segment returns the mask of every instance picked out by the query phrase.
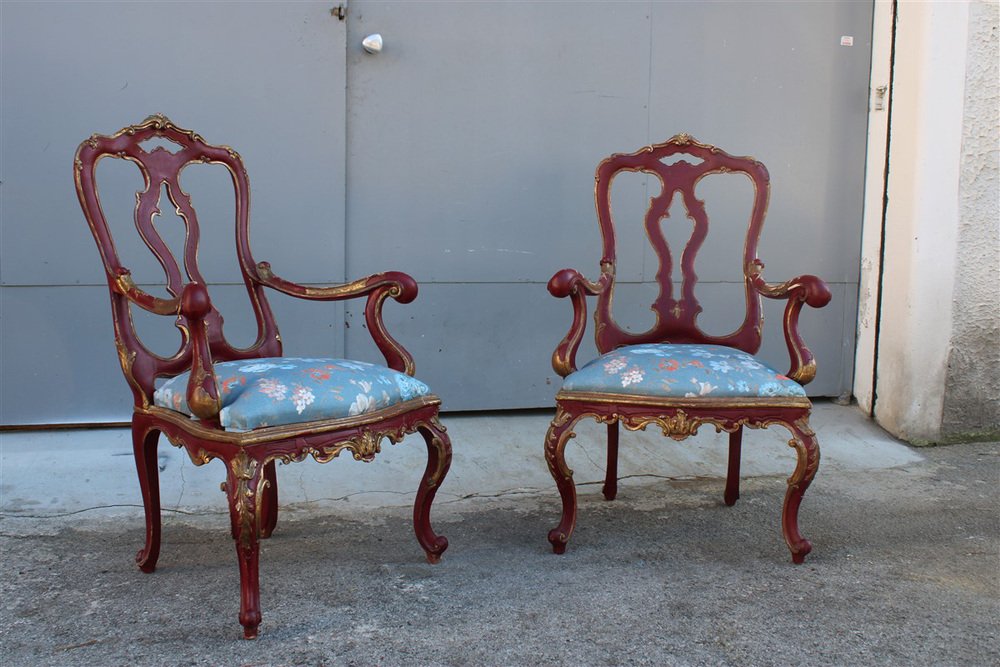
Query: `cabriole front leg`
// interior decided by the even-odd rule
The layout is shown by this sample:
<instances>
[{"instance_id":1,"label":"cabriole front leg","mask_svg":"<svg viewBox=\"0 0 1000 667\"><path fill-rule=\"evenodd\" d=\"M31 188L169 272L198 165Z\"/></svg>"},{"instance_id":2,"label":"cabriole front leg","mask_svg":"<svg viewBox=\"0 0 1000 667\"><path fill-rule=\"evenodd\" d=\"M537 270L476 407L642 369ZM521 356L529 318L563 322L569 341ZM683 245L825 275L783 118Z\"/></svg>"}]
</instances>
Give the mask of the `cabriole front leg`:
<instances>
[{"instance_id":1,"label":"cabriole front leg","mask_svg":"<svg viewBox=\"0 0 1000 667\"><path fill-rule=\"evenodd\" d=\"M448 546L447 537L435 535L430 523L430 511L433 500L450 467L452 456L451 444L444 426L435 418L429 423L422 424L418 429L426 442L428 453L428 462L416 496L414 507L414 528L417 539L424 550L429 563L437 563Z\"/></svg>"},{"instance_id":2,"label":"cabriole front leg","mask_svg":"<svg viewBox=\"0 0 1000 667\"><path fill-rule=\"evenodd\" d=\"M261 616L259 596L259 546L261 517L263 466L241 449L234 457L227 461L227 472L226 491L239 565L241 596L239 619L243 626L245 639L253 639L257 637Z\"/></svg>"},{"instance_id":3,"label":"cabriole front leg","mask_svg":"<svg viewBox=\"0 0 1000 667\"><path fill-rule=\"evenodd\" d=\"M818 468L820 457L818 442L813 431L809 427L808 418L804 417L787 426L794 438L789 441L789 446L795 448L798 456L796 468L789 479L782 512L782 529L784 538L791 552L793 563L801 564L812 548L811 543L800 534L798 526L798 512L803 495L813 479Z\"/></svg>"},{"instance_id":4,"label":"cabriole front leg","mask_svg":"<svg viewBox=\"0 0 1000 667\"><path fill-rule=\"evenodd\" d=\"M565 446L573 435L572 428L579 417L574 418L572 414L559 407L547 433L544 448L544 454L548 468L555 481L562 500L562 515L559 525L548 533L548 539L557 555L564 553L575 526L577 506L575 487L572 476L573 472L566 463L564 455Z\"/></svg>"},{"instance_id":5,"label":"cabriole front leg","mask_svg":"<svg viewBox=\"0 0 1000 667\"><path fill-rule=\"evenodd\" d=\"M159 489L157 447L160 433L156 430L149 430L147 424L133 418L132 431L134 456L144 507L146 534L144 548L136 554L136 563L143 572L150 573L155 570L160 549L161 533L161 513Z\"/></svg>"}]
</instances>

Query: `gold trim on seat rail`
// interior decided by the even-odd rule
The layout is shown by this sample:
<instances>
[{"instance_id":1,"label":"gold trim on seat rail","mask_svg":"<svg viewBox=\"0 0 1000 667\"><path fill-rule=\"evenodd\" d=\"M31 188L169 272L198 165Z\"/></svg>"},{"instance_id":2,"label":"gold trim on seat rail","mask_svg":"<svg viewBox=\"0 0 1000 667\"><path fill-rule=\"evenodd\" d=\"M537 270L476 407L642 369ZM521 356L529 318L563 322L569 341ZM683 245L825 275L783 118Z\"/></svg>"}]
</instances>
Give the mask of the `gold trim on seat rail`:
<instances>
[{"instance_id":1,"label":"gold trim on seat rail","mask_svg":"<svg viewBox=\"0 0 1000 667\"><path fill-rule=\"evenodd\" d=\"M429 395L400 403L382 410L345 418L314 421L260 428L245 432L230 432L205 426L182 413L157 406L144 409L136 408L134 413L149 415L176 425L188 433L212 441L230 443L239 446L245 446L274 441L283 438L291 438L349 429L383 421L425 408L440 405L440 399L433 395Z\"/></svg>"},{"instance_id":2,"label":"gold trim on seat rail","mask_svg":"<svg viewBox=\"0 0 1000 667\"><path fill-rule=\"evenodd\" d=\"M811 408L811 401L806 397L728 397L724 398L698 397L658 397L639 395L617 394L602 392L580 392L561 390L556 394L556 401L576 401L592 403L610 403L669 408L690 408L707 410L733 408Z\"/></svg>"}]
</instances>

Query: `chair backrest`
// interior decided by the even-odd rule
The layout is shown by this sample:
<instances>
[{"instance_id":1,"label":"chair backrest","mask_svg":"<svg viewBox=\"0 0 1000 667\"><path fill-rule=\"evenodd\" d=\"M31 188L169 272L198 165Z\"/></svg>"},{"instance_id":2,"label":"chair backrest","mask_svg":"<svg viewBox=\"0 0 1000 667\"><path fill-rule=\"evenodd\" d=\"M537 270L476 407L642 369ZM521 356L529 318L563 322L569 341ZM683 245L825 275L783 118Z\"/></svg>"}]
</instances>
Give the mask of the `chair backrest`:
<instances>
[{"instance_id":1,"label":"chair backrest","mask_svg":"<svg viewBox=\"0 0 1000 667\"><path fill-rule=\"evenodd\" d=\"M209 163L223 165L231 175L235 196L235 222L237 258L256 318L258 329L256 341L249 348L238 348L229 344L223 334L223 318L214 306L206 318L207 336L213 360L221 361L281 355L280 335L256 273L248 242L249 184L241 157L229 147L208 145L197 133L177 127L163 115L153 115L140 124L124 128L112 136L94 135L80 145L75 158L75 179L78 196L103 260L111 296L117 349L123 370L135 397L136 405L145 407L151 403L155 377L175 375L191 368L192 348L188 322L179 312L180 296L185 284L193 282L205 284L198 263L200 230L197 216L189 196L180 186L180 173L191 163ZM136 193L134 221L139 234L166 274L166 289L173 298L157 298L139 289L133 281L130 270L121 264L100 199L96 178L96 165L105 157L126 160L137 166L144 180L144 189ZM155 354L142 343L136 331L131 309L133 305L159 315L174 317L182 338L179 350L169 358ZM182 258L176 258L152 222L158 214L161 194L165 190L185 228Z\"/></svg>"},{"instance_id":2,"label":"chair backrest","mask_svg":"<svg viewBox=\"0 0 1000 667\"><path fill-rule=\"evenodd\" d=\"M612 155L599 165L596 172L595 198L603 242L602 275L608 286L599 294L595 318L597 347L602 354L624 345L647 343L705 343L731 346L754 354L759 349L761 340L762 312L760 295L752 288L749 274L756 269L757 246L769 198L769 178L765 166L752 158L734 157L713 146L698 142L686 134L680 134L663 143L646 147L634 153ZM737 329L728 335L712 336L698 328L697 319L702 308L695 296L697 277L694 269L696 256L708 233L709 221L703 201L696 197L696 186L706 175L729 172L746 174L753 186L753 201L743 249L743 270L746 305L745 317ZM645 232L660 263L656 277L659 286L659 294L652 306L656 319L650 330L640 333L628 332L621 328L612 316L616 262L616 239L610 199L612 180L620 172L643 172L655 175L662 186L658 194L653 195L644 216ZM667 216L677 192L694 227L690 237L679 256L682 284L678 295L672 280L673 264L678 256L669 246L661 221Z\"/></svg>"}]
</instances>

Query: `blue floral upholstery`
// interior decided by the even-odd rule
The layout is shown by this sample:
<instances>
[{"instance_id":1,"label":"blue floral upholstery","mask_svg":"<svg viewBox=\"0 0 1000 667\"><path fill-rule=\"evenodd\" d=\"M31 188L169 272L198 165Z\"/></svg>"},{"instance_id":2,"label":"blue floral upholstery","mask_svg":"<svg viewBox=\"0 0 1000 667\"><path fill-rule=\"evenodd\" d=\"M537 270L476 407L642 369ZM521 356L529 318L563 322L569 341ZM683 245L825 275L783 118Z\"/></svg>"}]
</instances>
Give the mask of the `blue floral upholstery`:
<instances>
[{"instance_id":1,"label":"blue floral upholstery","mask_svg":"<svg viewBox=\"0 0 1000 667\"><path fill-rule=\"evenodd\" d=\"M364 362L340 359L276 357L214 363L222 407L218 417L225 431L243 432L262 427L354 416L374 411L429 394L428 386L412 377L385 367ZM193 416L185 400L189 373L184 373L165 382L154 394L155 405Z\"/></svg>"},{"instance_id":2,"label":"blue floral upholstery","mask_svg":"<svg viewBox=\"0 0 1000 667\"><path fill-rule=\"evenodd\" d=\"M684 344L643 344L623 347L603 355L566 377L562 388L564 392L593 392L662 397L805 397L805 391L801 385L764 364L748 353L724 346Z\"/></svg>"}]
</instances>

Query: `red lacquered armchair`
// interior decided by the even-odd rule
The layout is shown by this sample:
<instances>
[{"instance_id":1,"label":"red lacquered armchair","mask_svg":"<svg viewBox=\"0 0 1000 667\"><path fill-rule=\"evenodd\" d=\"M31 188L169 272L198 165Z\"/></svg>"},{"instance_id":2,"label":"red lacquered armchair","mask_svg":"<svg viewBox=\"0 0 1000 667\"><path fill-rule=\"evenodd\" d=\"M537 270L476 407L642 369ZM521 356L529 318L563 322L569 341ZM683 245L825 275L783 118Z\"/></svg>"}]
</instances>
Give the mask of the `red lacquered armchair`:
<instances>
[{"instance_id":1,"label":"red lacquered armchair","mask_svg":"<svg viewBox=\"0 0 1000 667\"><path fill-rule=\"evenodd\" d=\"M730 506L738 499L742 428L761 428L776 424L789 429L798 460L787 487L782 514L782 531L795 563L802 563L812 546L798 531L799 504L819 465L819 447L808 421L812 406L802 386L815 378L816 362L798 332L798 317L804 304L822 308L832 297L824 281L809 274L778 284L764 282L757 247L769 197L769 176L763 164L751 158L735 157L683 134L631 154L615 154L597 167L595 197L603 245L600 277L593 283L571 268L557 272L547 285L552 296L570 298L574 309L572 327L552 356L553 369L566 379L556 397L557 410L544 444L545 458L562 498L562 519L547 537L556 553L563 553L575 527L577 506L574 482L563 453L577 422L587 416L607 425L608 441L606 477L602 493L608 501L616 497L619 424L632 431L656 425L666 435L678 441L696 433L701 424L709 424L729 434L729 458L724 500ZM708 233L709 222L704 203L695 194L700 179L716 173L744 174L753 185L754 198L743 246L743 278L746 301L745 316L735 332L715 337L700 330L697 320L702 308L695 296L695 258ZM656 319L649 331L634 334L621 328L611 313L617 261L615 228L610 203L611 182L620 172L645 172L663 187L653 192L644 219L646 234L659 261L659 294L652 306ZM777 372L753 356L762 344L762 297L787 300L783 325L792 364L786 373ZM676 293L670 274L679 255L670 247L661 224L677 194L694 228L679 256L682 288ZM599 357L577 370L575 357L586 328L587 296L596 296L595 335Z\"/></svg>"},{"instance_id":2,"label":"red lacquered armchair","mask_svg":"<svg viewBox=\"0 0 1000 667\"><path fill-rule=\"evenodd\" d=\"M240 570L241 596L239 617L246 638L256 638L261 618L258 573L259 539L269 537L277 523L278 498L275 462L290 463L310 457L326 463L347 449L357 460L372 461L385 437L394 443L419 430L428 447L428 462L416 494L413 527L429 562L437 562L449 543L432 531L429 518L432 501L451 464L451 444L438 418L440 400L415 378L412 356L386 332L381 312L386 298L409 304L417 295L417 283L403 272L380 273L343 285L318 288L299 285L275 276L268 262L255 262L248 241L249 184L242 160L230 147L208 145L198 134L178 127L159 114L110 136L95 135L81 144L75 159L75 181L79 199L103 260L110 292L116 344L121 367L134 396L132 427L134 454L145 508L146 542L135 559L143 572L153 572L159 555L161 524L156 450L161 432L174 445L185 449L196 466L218 458L226 465L225 489ZM213 305L198 265L199 223L188 194L180 187L183 168L195 163L218 164L230 172L235 194L236 254L257 323L257 339L247 348L234 347L224 338L222 317ZM366 323L386 361L385 367L341 358L283 358L281 338L266 297L265 288L308 300L329 301L366 297ZM136 194L135 223L139 234L164 269L168 296L158 297L140 289L120 261L99 198L94 171L103 158L124 159L138 166L146 187ZM134 308L167 317L183 334L179 350L168 358L152 353L140 340L131 317ZM175 258L154 225L163 188L185 227L183 257Z\"/></svg>"}]
</instances>

